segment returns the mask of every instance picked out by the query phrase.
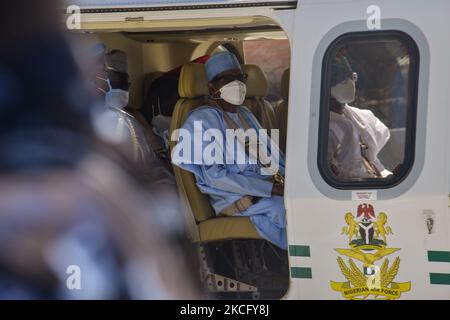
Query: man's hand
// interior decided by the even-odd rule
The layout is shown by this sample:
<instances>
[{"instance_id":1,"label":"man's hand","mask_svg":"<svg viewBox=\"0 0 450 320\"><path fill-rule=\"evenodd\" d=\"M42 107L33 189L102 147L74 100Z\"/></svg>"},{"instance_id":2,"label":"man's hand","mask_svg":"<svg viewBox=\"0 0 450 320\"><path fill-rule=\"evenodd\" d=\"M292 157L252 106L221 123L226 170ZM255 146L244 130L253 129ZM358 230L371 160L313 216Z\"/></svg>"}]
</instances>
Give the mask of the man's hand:
<instances>
[{"instance_id":1,"label":"man's hand","mask_svg":"<svg viewBox=\"0 0 450 320\"><path fill-rule=\"evenodd\" d=\"M273 184L272 195L274 195L283 196L284 194L284 185L278 184L279 183L275 183Z\"/></svg>"}]
</instances>

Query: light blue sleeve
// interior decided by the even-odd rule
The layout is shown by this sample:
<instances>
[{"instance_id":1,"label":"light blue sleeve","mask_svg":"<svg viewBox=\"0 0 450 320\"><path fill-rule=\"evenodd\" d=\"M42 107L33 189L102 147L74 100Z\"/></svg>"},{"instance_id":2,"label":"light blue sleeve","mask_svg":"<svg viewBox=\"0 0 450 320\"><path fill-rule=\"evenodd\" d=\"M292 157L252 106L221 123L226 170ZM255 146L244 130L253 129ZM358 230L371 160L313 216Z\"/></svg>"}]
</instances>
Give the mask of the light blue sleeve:
<instances>
[{"instance_id":1,"label":"light blue sleeve","mask_svg":"<svg viewBox=\"0 0 450 320\"><path fill-rule=\"evenodd\" d=\"M205 166L201 166L202 174L202 183L214 188L225 191L245 195L249 195L259 197L271 197L273 185L272 181L264 180L259 178L247 176L239 173L233 173L228 171L225 165L220 165Z\"/></svg>"}]
</instances>

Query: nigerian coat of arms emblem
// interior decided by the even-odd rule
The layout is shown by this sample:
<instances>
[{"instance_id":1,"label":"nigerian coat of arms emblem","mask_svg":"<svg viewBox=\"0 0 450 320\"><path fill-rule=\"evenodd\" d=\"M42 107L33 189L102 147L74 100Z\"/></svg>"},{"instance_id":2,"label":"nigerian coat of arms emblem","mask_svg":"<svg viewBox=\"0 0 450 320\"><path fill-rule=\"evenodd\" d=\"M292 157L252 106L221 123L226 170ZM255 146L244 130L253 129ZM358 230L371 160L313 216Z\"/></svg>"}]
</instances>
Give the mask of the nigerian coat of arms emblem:
<instances>
[{"instance_id":1,"label":"nigerian coat of arms emblem","mask_svg":"<svg viewBox=\"0 0 450 320\"><path fill-rule=\"evenodd\" d=\"M387 236L394 234L391 228L387 223L388 218L386 213L382 212L375 214L374 207L370 204L362 204L358 206L356 216L350 212L345 213L345 221L347 225L342 228L341 234L347 236L349 248L338 248L334 249L340 254L337 259L338 265L346 281L342 282L330 281L331 288L336 291L341 292L342 296L348 299L354 300L365 299L386 299L390 300L399 298L403 292L409 291L411 286L411 282L394 282L400 267L400 257L396 256L391 265L388 256L392 255L401 249L399 248L388 248ZM348 258L347 264L343 257Z\"/></svg>"}]
</instances>

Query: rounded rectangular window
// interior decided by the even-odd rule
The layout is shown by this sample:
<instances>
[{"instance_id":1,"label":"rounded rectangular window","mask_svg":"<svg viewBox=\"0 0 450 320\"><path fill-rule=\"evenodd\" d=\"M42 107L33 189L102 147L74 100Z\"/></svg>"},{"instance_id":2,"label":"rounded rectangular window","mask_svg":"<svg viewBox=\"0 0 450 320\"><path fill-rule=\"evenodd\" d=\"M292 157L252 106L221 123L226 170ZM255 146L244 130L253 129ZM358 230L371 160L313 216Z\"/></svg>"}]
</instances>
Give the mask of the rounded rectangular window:
<instances>
[{"instance_id":1,"label":"rounded rectangular window","mask_svg":"<svg viewBox=\"0 0 450 320\"><path fill-rule=\"evenodd\" d=\"M415 132L419 59L418 49L413 39L403 32L395 31L382 31L378 32L364 32L345 34L336 39L328 48L323 59L319 135L318 166L322 177L333 187L340 189L377 189L393 187L402 181L411 169L414 161Z\"/></svg>"}]
</instances>

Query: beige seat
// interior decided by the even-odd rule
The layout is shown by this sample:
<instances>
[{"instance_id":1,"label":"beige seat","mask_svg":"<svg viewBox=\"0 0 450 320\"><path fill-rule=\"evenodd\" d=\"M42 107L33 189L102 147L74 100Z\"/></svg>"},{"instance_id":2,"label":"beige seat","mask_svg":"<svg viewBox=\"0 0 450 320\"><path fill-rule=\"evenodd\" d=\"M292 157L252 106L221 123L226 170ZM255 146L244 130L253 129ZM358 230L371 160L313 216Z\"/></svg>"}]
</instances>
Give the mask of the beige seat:
<instances>
[{"instance_id":1,"label":"beige seat","mask_svg":"<svg viewBox=\"0 0 450 320\"><path fill-rule=\"evenodd\" d=\"M282 100L275 108L275 113L277 117L278 125L280 132L280 147L283 152L286 152L286 147L287 127L288 107L289 85L289 78L290 70L288 67L283 73L281 83L281 90Z\"/></svg>"},{"instance_id":2,"label":"beige seat","mask_svg":"<svg viewBox=\"0 0 450 320\"><path fill-rule=\"evenodd\" d=\"M266 77L260 67L256 65L244 64L242 67L243 72L248 74L247 84L247 91L246 98L243 104L245 106L251 111L264 129L278 129L278 123L272 106L265 98L268 92L268 85Z\"/></svg>"},{"instance_id":3,"label":"beige seat","mask_svg":"<svg viewBox=\"0 0 450 320\"><path fill-rule=\"evenodd\" d=\"M191 173L174 166L174 171L180 196L185 204L189 206L195 219L198 228L199 242L216 241L230 239L261 239L255 228L248 217L217 217L209 201L208 196L200 192L196 184L195 176ZM183 66L180 76L179 83L179 92L180 98L175 107L172 119L170 131L171 136L175 129L180 128L186 120L188 113L197 107L204 105L204 97L209 94L207 84L206 75L203 64L195 63L188 63ZM172 141L170 145L171 149L175 146L176 142Z\"/></svg>"}]
</instances>

